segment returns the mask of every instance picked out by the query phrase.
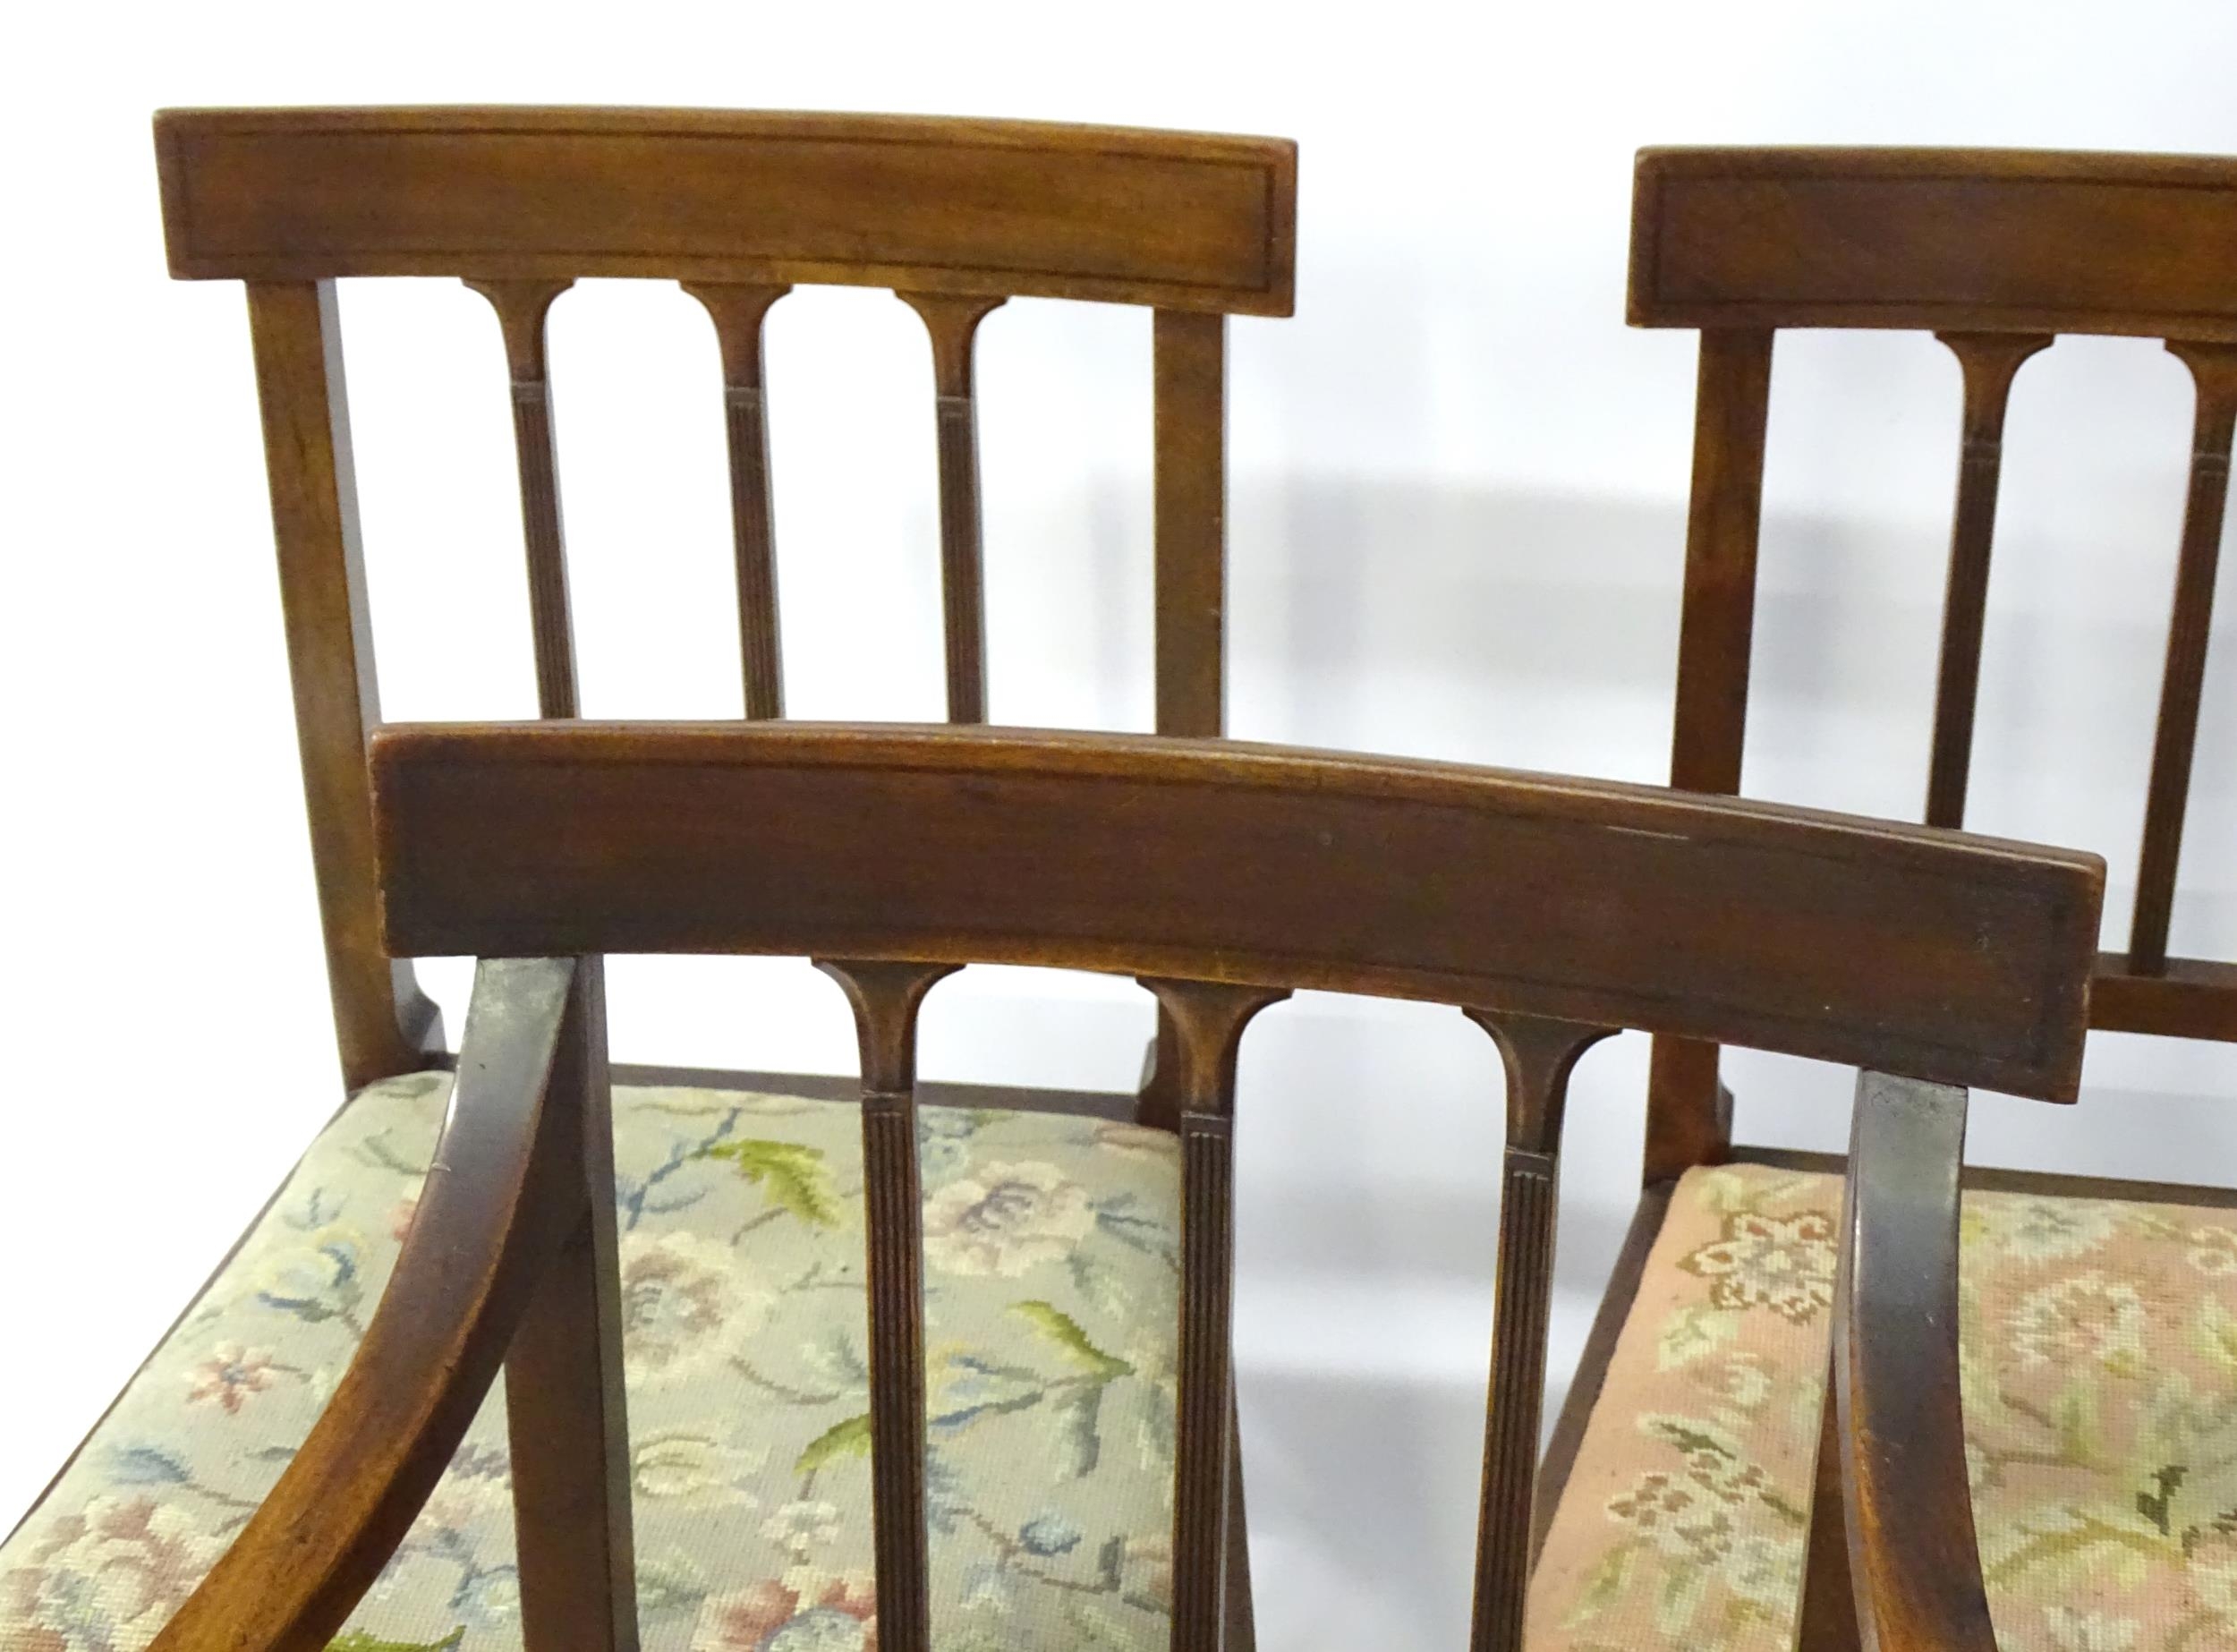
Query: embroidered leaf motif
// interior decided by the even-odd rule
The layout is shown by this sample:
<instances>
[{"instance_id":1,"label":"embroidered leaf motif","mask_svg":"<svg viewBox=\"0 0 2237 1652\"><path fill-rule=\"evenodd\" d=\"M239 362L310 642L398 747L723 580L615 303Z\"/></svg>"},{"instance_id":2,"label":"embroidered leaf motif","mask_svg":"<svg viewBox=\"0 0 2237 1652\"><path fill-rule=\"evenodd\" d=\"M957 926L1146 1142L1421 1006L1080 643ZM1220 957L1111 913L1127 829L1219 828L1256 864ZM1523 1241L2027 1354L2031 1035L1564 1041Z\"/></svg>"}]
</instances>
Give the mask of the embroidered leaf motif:
<instances>
[{"instance_id":1,"label":"embroidered leaf motif","mask_svg":"<svg viewBox=\"0 0 2237 1652\"><path fill-rule=\"evenodd\" d=\"M1067 1357L1072 1364L1105 1382L1134 1373L1134 1366L1097 1348L1074 1319L1047 1301L1031 1300L1012 1305L1010 1311L1024 1320Z\"/></svg>"},{"instance_id":2,"label":"embroidered leaf motif","mask_svg":"<svg viewBox=\"0 0 2237 1652\"><path fill-rule=\"evenodd\" d=\"M1572 1630L1614 1605L1622 1596L1629 1582L1639 1545L1635 1542L1623 1542L1608 1552L1587 1576L1576 1605L1562 1626Z\"/></svg>"},{"instance_id":3,"label":"embroidered leaf motif","mask_svg":"<svg viewBox=\"0 0 2237 1652\"><path fill-rule=\"evenodd\" d=\"M1097 1383L1073 1390L1058 1400L1050 1413L1055 1428L1060 1473L1067 1478L1082 1479L1093 1473L1099 1464L1101 1452L1100 1410L1105 1385Z\"/></svg>"},{"instance_id":4,"label":"embroidered leaf motif","mask_svg":"<svg viewBox=\"0 0 2237 1652\"><path fill-rule=\"evenodd\" d=\"M396 1640L377 1638L363 1631L349 1631L328 1643L327 1652L455 1652L462 1644L466 1628L462 1624L440 1639L429 1642Z\"/></svg>"},{"instance_id":5,"label":"embroidered leaf motif","mask_svg":"<svg viewBox=\"0 0 2237 1652\"><path fill-rule=\"evenodd\" d=\"M809 1443L795 1462L795 1473L811 1474L832 1462L847 1457L867 1455L871 1443L871 1423L867 1412L841 1421Z\"/></svg>"},{"instance_id":6,"label":"embroidered leaf motif","mask_svg":"<svg viewBox=\"0 0 2237 1652\"><path fill-rule=\"evenodd\" d=\"M821 1150L798 1144L767 1139L747 1139L719 1143L701 1150L694 1157L730 1161L748 1181L762 1188L772 1203L812 1226L833 1228L840 1224L841 1206Z\"/></svg>"},{"instance_id":7,"label":"embroidered leaf motif","mask_svg":"<svg viewBox=\"0 0 2237 1652\"><path fill-rule=\"evenodd\" d=\"M2188 1469L2181 1465L2170 1465L2160 1468L2152 1477L2157 1489L2156 1496L2152 1492L2139 1490L2135 1501L2138 1511L2158 1529L2163 1536L2171 1535L2170 1509L2174 1494L2187 1477Z\"/></svg>"},{"instance_id":8,"label":"embroidered leaf motif","mask_svg":"<svg viewBox=\"0 0 2237 1652\"><path fill-rule=\"evenodd\" d=\"M1665 1324L1657 1343L1657 1369L1665 1372L1688 1365L1737 1339L1741 1318L1739 1310L1697 1305L1682 1308Z\"/></svg>"}]
</instances>

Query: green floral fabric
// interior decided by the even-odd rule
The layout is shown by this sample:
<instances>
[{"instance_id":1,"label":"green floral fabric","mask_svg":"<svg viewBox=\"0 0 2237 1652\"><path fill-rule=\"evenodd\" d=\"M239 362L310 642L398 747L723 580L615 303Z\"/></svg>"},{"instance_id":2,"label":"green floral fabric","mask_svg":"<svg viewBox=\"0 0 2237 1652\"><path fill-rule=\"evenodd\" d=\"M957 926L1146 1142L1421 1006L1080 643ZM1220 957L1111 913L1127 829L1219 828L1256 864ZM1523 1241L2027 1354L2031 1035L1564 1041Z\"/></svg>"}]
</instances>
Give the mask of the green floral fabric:
<instances>
[{"instance_id":1,"label":"green floral fabric","mask_svg":"<svg viewBox=\"0 0 2237 1652\"><path fill-rule=\"evenodd\" d=\"M828 1101L702 1089L623 1087L616 1092L617 1183L641 1623L646 1652L854 1652L876 1647L868 1461L866 1329L858 1111ZM1086 1118L923 1108L919 1129L925 1222L929 1486L935 1640L941 1652L1162 1648L1168 1640L1178 1226L1178 1152L1167 1135ZM0 1551L0 1652L138 1652L167 1620L278 1477L355 1351L407 1227L448 1097L447 1077L421 1073L372 1086L321 1136L236 1256L147 1365L39 1508ZM521 1644L501 1384L409 1535L336 1646L342 1652L492 1652Z\"/></svg>"}]
</instances>

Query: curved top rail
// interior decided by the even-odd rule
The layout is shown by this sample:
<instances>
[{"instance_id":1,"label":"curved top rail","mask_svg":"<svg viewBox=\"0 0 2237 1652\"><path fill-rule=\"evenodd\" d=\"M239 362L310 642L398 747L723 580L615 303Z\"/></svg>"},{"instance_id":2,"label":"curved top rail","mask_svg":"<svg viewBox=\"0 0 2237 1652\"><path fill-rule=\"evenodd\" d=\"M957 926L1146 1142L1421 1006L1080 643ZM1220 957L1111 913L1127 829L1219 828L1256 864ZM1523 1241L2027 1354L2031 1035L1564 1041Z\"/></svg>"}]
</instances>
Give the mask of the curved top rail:
<instances>
[{"instance_id":1,"label":"curved top rail","mask_svg":"<svg viewBox=\"0 0 2237 1652\"><path fill-rule=\"evenodd\" d=\"M1661 327L1878 328L2131 335L2201 340L2237 341L2237 158L1983 149L1644 149L1637 159L1629 305L1633 324Z\"/></svg>"},{"instance_id":2,"label":"curved top rail","mask_svg":"<svg viewBox=\"0 0 2237 1652\"><path fill-rule=\"evenodd\" d=\"M2104 876L2097 857L1920 828L1611 783L1206 741L887 726L568 724L392 727L372 743L384 937L395 955L723 951L1028 964L1428 999L1703 1037L2047 1097L2071 1098L2078 1075Z\"/></svg>"},{"instance_id":3,"label":"curved top rail","mask_svg":"<svg viewBox=\"0 0 2237 1652\"><path fill-rule=\"evenodd\" d=\"M445 275L482 279L609 276L737 282L864 285L986 294L1090 299L1188 311L1288 315L1293 304L1296 145L1280 140L1040 123L824 114L496 106L161 111L154 121L171 269L180 278L315 279L357 276Z\"/></svg>"}]
</instances>

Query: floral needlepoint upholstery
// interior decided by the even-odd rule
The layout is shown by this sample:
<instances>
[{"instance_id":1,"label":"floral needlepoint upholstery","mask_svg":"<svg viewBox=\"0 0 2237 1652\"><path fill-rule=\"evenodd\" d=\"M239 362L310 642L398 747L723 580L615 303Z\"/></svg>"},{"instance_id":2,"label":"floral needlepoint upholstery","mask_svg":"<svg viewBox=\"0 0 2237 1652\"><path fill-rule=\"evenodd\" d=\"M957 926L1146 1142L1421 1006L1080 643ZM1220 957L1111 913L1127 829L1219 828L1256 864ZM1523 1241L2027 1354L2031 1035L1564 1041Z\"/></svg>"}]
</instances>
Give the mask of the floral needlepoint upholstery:
<instances>
[{"instance_id":1,"label":"floral needlepoint upholstery","mask_svg":"<svg viewBox=\"0 0 2237 1652\"><path fill-rule=\"evenodd\" d=\"M829 1101L701 1089L617 1090L617 1175L641 1622L646 1652L854 1652L876 1647L868 1455L866 1317L858 1111ZM923 1108L930 1499L935 1644L944 1652L1164 1648L1169 1631L1178 1219L1177 1147L1164 1134L1090 1118ZM276 1481L351 1358L389 1275L447 1100L447 1077L423 1073L372 1086L320 1137L244 1245L136 1378L82 1452L0 1553L0 1652L135 1652L155 1635ZM481 1652L521 1645L506 1426L499 1384L409 1536L335 1647L341 1652Z\"/></svg>"},{"instance_id":2,"label":"floral needlepoint upholstery","mask_svg":"<svg viewBox=\"0 0 2237 1652\"><path fill-rule=\"evenodd\" d=\"M1983 1192L1967 1196L1962 1216L1961 1344L1969 1472L1993 1619L2003 1652L2220 1652L2237 1648L2237 1211ZM1527 1642L1531 1652L1787 1652L1794 1646L1829 1336L1841 1185L1836 1178L1746 1165L1689 1172L1678 1186L1534 1577Z\"/></svg>"}]
</instances>

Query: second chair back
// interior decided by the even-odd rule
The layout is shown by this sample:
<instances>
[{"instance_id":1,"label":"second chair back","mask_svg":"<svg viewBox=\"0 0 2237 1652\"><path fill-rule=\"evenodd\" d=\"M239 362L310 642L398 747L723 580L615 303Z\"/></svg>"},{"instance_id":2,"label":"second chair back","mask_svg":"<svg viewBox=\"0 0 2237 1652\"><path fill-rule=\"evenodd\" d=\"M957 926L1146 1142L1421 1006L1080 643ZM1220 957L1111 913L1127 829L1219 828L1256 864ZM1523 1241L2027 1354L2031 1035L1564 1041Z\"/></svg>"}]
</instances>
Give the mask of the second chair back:
<instances>
[{"instance_id":1,"label":"second chair back","mask_svg":"<svg viewBox=\"0 0 2237 1652\"><path fill-rule=\"evenodd\" d=\"M1689 791L1738 793L1746 721L1773 339L1782 328L1931 329L1957 356L1965 386L1959 467L1924 818L1933 825L1963 825L2006 407L2015 372L2062 332L2162 338L2194 376L2198 411L2128 949L2100 955L2090 1006L2094 1026L2237 1041L2237 964L2168 956L2168 933L2197 735L2237 403L2237 161L2199 158L1972 150L1677 149L1641 152L1634 202L1629 311L1634 325L1699 328L1701 353L1671 780ZM1650 1184L1714 1160L1730 1137L1729 1098L1718 1082L1714 1047L1665 1038L1654 1052L1646 1176Z\"/></svg>"}]
</instances>

